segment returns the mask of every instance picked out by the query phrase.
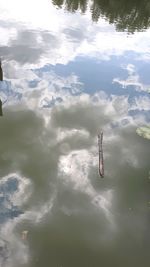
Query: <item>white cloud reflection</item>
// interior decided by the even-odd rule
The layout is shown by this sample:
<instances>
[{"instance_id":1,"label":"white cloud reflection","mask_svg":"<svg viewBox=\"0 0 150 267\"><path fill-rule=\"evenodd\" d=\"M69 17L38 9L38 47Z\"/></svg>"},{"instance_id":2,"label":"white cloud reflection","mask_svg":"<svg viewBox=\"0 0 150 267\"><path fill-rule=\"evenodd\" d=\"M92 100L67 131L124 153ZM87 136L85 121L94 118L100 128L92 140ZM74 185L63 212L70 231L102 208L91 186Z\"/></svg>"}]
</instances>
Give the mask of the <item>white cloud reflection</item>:
<instances>
[{"instance_id":1,"label":"white cloud reflection","mask_svg":"<svg viewBox=\"0 0 150 267\"><path fill-rule=\"evenodd\" d=\"M28 244L24 244L14 231L16 224L27 221L33 224L38 224L52 214L59 210L71 216L80 211L84 212L84 207L76 205L75 209L69 207L69 203L59 201L59 189L64 196L66 187L72 193L76 192L87 196L86 208L90 210L96 210L96 214L103 214L106 218L106 236L110 236L119 222L118 216L115 212L116 206L115 198L120 192L127 193L126 188L111 187L109 183L114 179L121 180L124 174L126 180L126 170L131 167L133 171L139 170L140 166L146 162L146 154L141 143L137 147L135 130L138 124L145 124L146 120L144 115L133 117L128 112L132 110L140 110L150 111L149 100L147 96L134 97L131 104L127 96L115 96L101 91L91 95L83 91L83 84L77 75L73 73L65 77L60 76L53 71L37 68L52 64L67 64L78 56L94 57L98 60L109 60L112 55L122 55L127 51L138 53L137 57L149 59L149 45L150 39L149 30L129 36L125 33L114 32L114 26L109 26L107 22L102 20L95 24L91 22L89 14L82 16L78 13L70 15L62 10L56 10L48 0L38 1L2 0L1 5L0 37L1 39L0 54L3 60L3 66L5 81L0 83L2 101L8 100L4 106L4 116L1 121L0 141L1 139L0 153L1 173L2 181L9 177L8 173L18 171L18 178L20 185L18 192L12 196L11 201L18 206L30 200L27 191L31 194L31 201L27 210L19 217L6 223L1 229L2 239L9 241L11 262L7 261L7 266L14 266L21 263L27 263L29 257ZM94 179L98 180L98 171L97 134L100 129L104 129L104 139L105 159L107 163L105 174L109 185L105 188L98 188L94 183ZM123 81L119 77L114 80L124 86L133 85L139 90L146 90L148 86L142 84L136 71L135 66L130 64L125 67L130 77ZM120 210L120 215L124 212Z\"/></svg>"},{"instance_id":2,"label":"white cloud reflection","mask_svg":"<svg viewBox=\"0 0 150 267\"><path fill-rule=\"evenodd\" d=\"M56 9L49 0L39 1L31 0L30 3L27 1L22 1L20 7L20 1L17 0L13 1L2 1L1 2L1 9L2 13L0 27L2 42L1 40L0 55L6 60L15 60L23 65L29 66L44 66L46 63L53 64L59 63L66 64L80 55L90 57L94 57L98 60L109 60L112 55L123 55L127 50L139 54L135 57L140 58L149 59L149 45L150 39L149 30L128 36L126 33L116 32L113 26L108 24L105 20L101 19L97 24L91 22L90 14L88 12L83 16L78 12L74 14L70 14L61 10ZM32 12L35 8L36 12Z\"/></svg>"},{"instance_id":3,"label":"white cloud reflection","mask_svg":"<svg viewBox=\"0 0 150 267\"><path fill-rule=\"evenodd\" d=\"M21 221L23 218L23 214L20 215L15 213L15 209L17 213L18 207L22 212L23 206L29 199L32 191L31 180L27 179L28 178L22 177L16 173L12 173L6 176L0 178L1 203L0 219L5 219L6 222L1 224L0 231L0 242L1 246L0 263L0 267L7 266L13 267L16 264L23 263L27 263L28 257L28 249L25 244L23 244L21 240L15 235L15 226L18 222L18 217ZM13 210L15 214L13 216ZM3 202L3 198L5 199Z\"/></svg>"},{"instance_id":4,"label":"white cloud reflection","mask_svg":"<svg viewBox=\"0 0 150 267\"><path fill-rule=\"evenodd\" d=\"M74 189L75 190L80 191L89 196L93 205L104 212L110 224L112 225L114 224L113 220L113 216L111 212L111 206L113 193L112 190L108 190L103 192L103 194L99 194L92 186L88 177L89 173L89 171L92 166L96 168L97 164L97 159L93 157L93 153L90 153L93 151L82 150L78 150L80 151L74 151L65 156L61 156L60 159L59 163L60 179L64 179L64 183L71 184Z\"/></svg>"},{"instance_id":5,"label":"white cloud reflection","mask_svg":"<svg viewBox=\"0 0 150 267\"><path fill-rule=\"evenodd\" d=\"M59 190L68 187L70 192L75 192L88 196L87 205L94 208L97 214L104 214L106 218L107 234L110 232L109 236L114 233L118 224L118 220L114 213L114 199L117 189L108 188L100 191L93 184L92 180L94 176L90 173L94 171L97 173L96 177L98 178L97 134L100 128L104 129L105 160L112 161L112 155L117 145L117 152L115 152L115 162L117 162L117 168L107 167L105 174L108 180L116 177L119 168L123 168L127 164L134 169L138 169L141 163L141 155L142 151L137 148L137 146L131 148L131 144L129 144L125 137L116 132L114 125L116 124L118 129L123 126L127 132L138 123L138 117L136 120L127 114L130 107L127 97L108 96L104 93L97 93L93 96L84 93L73 97L70 92L70 96L64 97L64 101L53 108L41 109L39 118L38 112L40 100L37 100L37 105L32 105L32 101L28 107L34 111L36 117L32 118L37 122L33 125L32 119L30 123L31 113L28 116L28 121L23 131L24 136L31 128L33 133L30 137L30 152L26 150L22 151L23 157L19 154L19 158L16 157L16 165L22 173L26 173L31 160L36 169L39 164L39 172L42 167L42 179L48 191L46 200L40 199L40 204L34 202L26 212L14 220L14 224L10 221L2 228L3 234L3 239L7 240L8 236L13 236L9 241L15 249L11 258L11 264L6 266L13 266L23 261L26 263L29 258L28 246L25 244L13 233L16 223L20 223L25 220L33 224L37 224L43 221L48 216L59 209L67 216L71 216L78 213L82 206L75 209L70 209L68 205L62 202L57 208L57 204L59 197ZM25 123L23 117L18 123L17 140L26 147L26 139L22 137L21 125ZM34 173L30 176L30 166L29 168L28 175L33 183L33 193L35 194L34 184L41 178L40 174ZM5 161L13 161L13 148L9 149L9 157L5 156ZM25 190L20 189L19 197L17 202L26 198ZM12 115L17 106L13 104L5 110L6 114L10 110ZM41 119L48 115L49 117L47 124L43 124ZM18 108L26 114L26 104ZM11 122L8 120L4 120L3 125L3 129ZM15 153L16 155L19 148L16 142ZM41 99L42 95L36 95L36 99ZM0 158L5 155L2 149ZM15 139L12 134L12 144ZM7 142L7 137L5 133L5 142ZM25 164L28 157L29 162ZM37 156L40 150L41 155ZM13 120L13 116L9 119ZM52 167L50 164L52 159ZM19 181L23 181L21 177Z\"/></svg>"},{"instance_id":6,"label":"white cloud reflection","mask_svg":"<svg viewBox=\"0 0 150 267\"><path fill-rule=\"evenodd\" d=\"M128 71L128 75L127 79L123 80L119 78L115 78L113 79L113 83L117 83L121 85L123 88L127 88L129 86L133 86L136 91L144 91L148 92L149 86L150 88L150 84L144 84L144 83L140 81L140 77L136 71L136 67L132 64L128 64L127 66L123 66L123 70L124 69Z\"/></svg>"}]
</instances>

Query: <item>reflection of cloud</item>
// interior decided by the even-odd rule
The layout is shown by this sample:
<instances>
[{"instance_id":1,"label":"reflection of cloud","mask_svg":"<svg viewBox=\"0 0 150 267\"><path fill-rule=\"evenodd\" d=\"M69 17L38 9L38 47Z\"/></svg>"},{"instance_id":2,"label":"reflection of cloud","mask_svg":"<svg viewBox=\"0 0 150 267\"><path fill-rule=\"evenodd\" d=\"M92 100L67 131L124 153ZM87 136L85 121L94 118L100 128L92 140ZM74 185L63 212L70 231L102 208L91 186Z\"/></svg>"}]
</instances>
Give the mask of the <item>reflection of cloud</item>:
<instances>
[{"instance_id":1,"label":"reflection of cloud","mask_svg":"<svg viewBox=\"0 0 150 267\"><path fill-rule=\"evenodd\" d=\"M4 198L5 197L7 197L10 202L14 205L16 205L20 206L29 199L29 197L31 192L32 191L28 188L32 186L31 185L30 181L26 178L23 178L18 175L19 174L13 173L1 178L0 181L1 191L3 187Z\"/></svg>"},{"instance_id":2,"label":"reflection of cloud","mask_svg":"<svg viewBox=\"0 0 150 267\"><path fill-rule=\"evenodd\" d=\"M130 188L130 172L128 173L128 169L132 170L133 178L137 175L141 166L146 163L145 146L144 149L141 143L137 146L134 126L135 122L128 114L129 105L127 97L108 96L104 93L98 93L93 96L82 94L73 96L68 94L68 98L64 98L64 102L51 109L42 109L38 111L38 106L28 106L33 110L26 110L25 106L14 105L7 107L6 111L7 117L1 122L0 141L1 139L0 154L0 159L1 173L5 174L9 171L16 170L24 177L30 177L32 185L32 193L29 201L28 208L20 218L15 220L20 224L27 220L30 224L41 223L49 216L57 219L57 215L62 210L71 217L75 215L77 221L82 213L83 215L87 212L95 218L104 218L105 223L101 222L101 226L104 231L102 237L108 240L115 231L121 221L116 214L117 205L115 201L118 195L117 202L121 206L125 201L124 196L128 195L128 186L123 186L120 181L128 179L129 186ZM13 263L19 263L22 258L24 263L28 260L28 247L22 242L20 233L20 239L13 233L14 225L7 224L3 229L3 238L8 237L8 233L12 237L10 241L14 248L14 253L11 257ZM100 127L104 130L104 155L106 163L106 176L102 183L99 179L97 167L98 160L97 141L97 133ZM98 234L91 240L99 245L102 239ZM132 198L126 205L130 207L138 206L138 201L134 204ZM44 122L44 118L48 113L49 118L46 125ZM66 196L66 190L69 191L68 201L63 200ZM20 198L24 199L26 193L22 190ZM118 212L122 215L128 212L120 209ZM86 230L82 229L87 239L88 237ZM126 120L124 126L120 128L121 123ZM63 230L63 225L59 224L59 229ZM115 128L112 122L119 124ZM138 225L138 231L141 232L141 227ZM110 183L115 183L114 189ZM39 92L41 87L38 82L38 86ZM124 231L124 223L121 230ZM136 185L140 183L137 179ZM37 99L42 97L37 95ZM101 231L101 227L97 230Z\"/></svg>"},{"instance_id":3,"label":"reflection of cloud","mask_svg":"<svg viewBox=\"0 0 150 267\"><path fill-rule=\"evenodd\" d=\"M113 26L108 24L103 18L96 24L91 24L90 16L88 13L83 16L79 13L71 15L61 10L57 10L49 1L45 0L43 4L36 4L36 12L31 14L25 4L25 10L21 9L18 14L18 8L20 5L17 0L17 9L10 10L11 3L7 5L2 4L1 8L6 10L2 17L0 30L2 39L0 50L0 54L4 59L15 60L21 64L33 66L37 65L42 66L47 63L54 64L60 63L62 64L66 64L70 61L75 59L79 55L95 57L98 60L109 60L112 55L122 55L127 51L138 53L137 57L146 59L149 58L149 54L144 51L149 51L149 31L145 32L136 33L133 35L127 37L126 33L116 33ZM40 10L44 16L40 21L37 15ZM32 0L30 6L35 4L33 0ZM38 6L42 9L37 10Z\"/></svg>"},{"instance_id":4,"label":"reflection of cloud","mask_svg":"<svg viewBox=\"0 0 150 267\"><path fill-rule=\"evenodd\" d=\"M4 38L0 50L6 55L3 63L5 80L0 89L3 100L8 99L5 109L4 119L0 121L0 154L1 178L10 173L19 173L19 177L29 177L32 188L32 193L29 200L25 189L26 183L19 189L18 198L12 197L12 201L18 205L22 200L27 201L24 207L24 214L14 220L14 224L8 222L1 230L3 238L10 241L11 263L6 266L19 266L27 262L29 256L28 245L23 243L20 236L16 235L18 225L26 224L33 225L40 223L43 236L46 254L48 244L58 251L60 243L60 235L57 242L56 233L63 233L64 238L69 237L69 242L64 242L62 247L68 252L67 244L72 240L72 228L69 219L65 219L65 226L61 221L65 213L72 219L73 225L78 224L77 238L83 234L88 246L93 248L94 243L99 249L104 238L107 242L112 238L112 234L116 234L113 241L118 239L116 228L122 234L123 243L127 247L128 242L125 237L128 233L135 246L138 237L142 237L145 227L145 198L147 187L146 177L149 166L149 147L140 141L135 131L139 123L145 125L145 116L129 116L129 110L149 110L148 97L136 97L130 104L128 97L108 95L102 92L89 95L83 91L83 85L77 76L73 73L65 77L61 77L46 66L46 62L53 64L60 63L66 64L80 54L95 57L99 60L108 59L112 55L122 55L127 49L144 55L148 51L149 31L136 34L127 38L124 33L115 33L113 27L108 25L103 19L99 24L91 25L87 14L83 17L79 14L69 15L48 6L48 1L39 2L32 0L29 10L29 0L23 2L27 9L21 8L20 15L17 8L11 7L15 3L22 5L21 1L14 0L7 8L4 0L3 7L10 10L3 15L4 22L10 17L15 19L11 26L6 23L1 24L1 31ZM98 161L97 134L100 128L104 131L104 143L105 177L103 181L98 177ZM131 79L126 81L131 84L137 83L137 87L141 89L140 81L133 65L128 65L127 70ZM36 243L34 249L38 251L34 233L29 230L30 240ZM49 234L50 228L54 231L54 240ZM40 21L39 19L41 13L46 14ZM65 227L71 231L64 234ZM37 4L37 12L32 12ZM44 222L48 219L48 227ZM55 231L57 223L59 231ZM136 234L132 225L136 226ZM42 258L43 249L39 254ZM46 13L41 11L46 7ZM131 206L132 212L128 213ZM29 25L29 19L33 24ZM23 65L20 70L19 64ZM55 23L51 23L52 18ZM36 69L40 66L44 68ZM43 30L39 29L40 25Z\"/></svg>"},{"instance_id":5,"label":"reflection of cloud","mask_svg":"<svg viewBox=\"0 0 150 267\"><path fill-rule=\"evenodd\" d=\"M138 96L140 97L136 97L134 98L132 103L130 107L130 110L137 110L142 111L142 110L146 111L150 111L150 98L146 96Z\"/></svg>"},{"instance_id":6,"label":"reflection of cloud","mask_svg":"<svg viewBox=\"0 0 150 267\"><path fill-rule=\"evenodd\" d=\"M4 199L1 203L0 217L5 216L5 223L2 224L0 230L0 244L3 240L4 245L1 245L0 263L3 263L0 266L13 266L14 262L19 263L27 263L27 250L25 246L17 238L14 234L14 228L18 220L23 218L22 212L18 212L18 208L23 209L23 204L29 199L31 192L31 181L24 177L22 177L16 173L12 173L6 176L5 176L0 179L0 186L1 200ZM8 214L10 213L10 219Z\"/></svg>"},{"instance_id":7,"label":"reflection of cloud","mask_svg":"<svg viewBox=\"0 0 150 267\"><path fill-rule=\"evenodd\" d=\"M9 172L13 172L17 171L25 177L30 177L32 184L32 193L29 203L29 208L15 222L20 224L27 220L30 224L42 223L49 216L55 217L55 213L59 213L62 210L71 217L75 215L77 220L87 209L95 220L95 216L104 218L105 223L102 223L101 227L104 228L103 237L106 241L114 234L120 222L119 215L116 215L117 203L121 205L125 202L124 195L128 195L128 186L123 187L120 183L124 179L128 179L129 186L131 175L128 169L132 171L133 177L139 175L137 173L146 161L145 148L140 143L137 147L136 139L135 126L139 122L139 117L133 118L129 116L128 111L134 108L139 110L144 106L147 99L135 98L131 105L126 96L115 96L100 92L93 95L88 95L82 91L82 84L76 75L73 74L66 77L61 77L48 69L44 70L39 69L33 70L19 69L18 64L4 63L4 69L8 69L7 76L7 80L3 84L8 85L9 91L21 94L22 101L16 103L12 98L7 102L12 105L6 107L5 112L5 120L1 121L1 125L0 138L1 142L0 151L0 161L1 171L4 175ZM28 246L26 245L12 233L14 226L7 224L3 231L6 237L8 232L12 237L12 241L14 248L14 255L11 256L14 266L22 258L24 263L27 262L29 255L28 250ZM97 151L97 134L100 128L104 130L104 154L106 165L106 178L103 184L98 180L97 163L98 158ZM55 103L51 109L51 101L60 98L64 101ZM63 201L66 194L66 187L70 194L67 202ZM99 245L103 239L97 235L94 238ZM133 199L126 204L127 208L132 205L134 207ZM118 212L123 216L128 212L120 209ZM24 198L26 194L22 191L20 197ZM117 184L115 187L110 186L109 182ZM82 198L83 202L77 203L78 198ZM130 73L134 70L128 65ZM7 92L3 91L5 98L7 97ZM88 237L86 230L83 230L84 234ZM141 231L141 226L137 226L140 233ZM144 116L140 121L144 124ZM135 216L135 221L140 215ZM121 230L124 231L124 223Z\"/></svg>"},{"instance_id":8,"label":"reflection of cloud","mask_svg":"<svg viewBox=\"0 0 150 267\"><path fill-rule=\"evenodd\" d=\"M109 222L112 222L112 215L110 209L111 211L111 200L112 194L109 190L103 194L98 194L94 188L92 186L89 179L88 178L89 170L93 164L95 167L97 163L93 161L93 155L89 152L86 150L81 150L79 151L74 151L67 155L60 158L59 167L61 180L62 178L66 184L71 184L75 190L83 192L87 194L90 198L94 206L96 205L98 208L104 210L104 212L108 218ZM107 198L105 198L105 194L106 193Z\"/></svg>"},{"instance_id":9,"label":"reflection of cloud","mask_svg":"<svg viewBox=\"0 0 150 267\"><path fill-rule=\"evenodd\" d=\"M27 263L29 259L29 254L27 246L22 242L21 237L20 239L16 236L14 232L15 228L15 225L11 223L8 222L1 230L1 237L6 243L5 247L4 248L3 256L2 260L3 260L1 267L13 267L17 266L21 264L27 264ZM6 257L4 257L6 253L7 250L7 254Z\"/></svg>"},{"instance_id":10,"label":"reflection of cloud","mask_svg":"<svg viewBox=\"0 0 150 267\"><path fill-rule=\"evenodd\" d=\"M150 85L145 85L141 82L140 81L140 77L136 72L135 66L131 64L128 64L126 68L122 67L128 71L128 78L126 80L122 80L119 78L115 78L114 77L113 82L116 83L120 84L123 88L127 88L129 86L134 86L135 90L140 91L148 91L148 89Z\"/></svg>"},{"instance_id":11,"label":"reflection of cloud","mask_svg":"<svg viewBox=\"0 0 150 267\"><path fill-rule=\"evenodd\" d=\"M54 106L67 99L72 95L77 95L81 93L83 89L83 84L81 83L76 75L72 73L72 74L66 77L63 77L55 74L53 71L49 70L43 72L40 70L30 70L20 69L17 64L5 63L4 66L4 73L6 69L6 73L7 81L1 82L0 89L2 99L5 100L7 99L7 105L11 104L21 100L31 108L38 107L44 107L46 108Z\"/></svg>"},{"instance_id":12,"label":"reflection of cloud","mask_svg":"<svg viewBox=\"0 0 150 267\"><path fill-rule=\"evenodd\" d=\"M65 101L71 96L73 95L80 94L83 86L81 82L79 81L77 76L73 74L65 78L61 77L57 75L53 72L49 72L45 72L44 74L40 73L39 72L39 76L37 72L37 79L34 81L36 85L36 80L37 80L37 86L36 86L31 90L30 85L27 81L25 81L26 85L26 88L29 88L30 90L26 91L27 92L23 91L23 100L24 100L26 104L27 102L29 107L40 107L49 108L59 104L60 102Z\"/></svg>"},{"instance_id":13,"label":"reflection of cloud","mask_svg":"<svg viewBox=\"0 0 150 267\"><path fill-rule=\"evenodd\" d=\"M57 135L57 140L60 141L65 140L65 138L72 137L77 135L80 136L80 135L84 137L84 139L89 138L89 132L82 129L78 130L80 129L75 129L69 130L65 129L65 131L62 131L61 127L59 130L58 128Z\"/></svg>"},{"instance_id":14,"label":"reflection of cloud","mask_svg":"<svg viewBox=\"0 0 150 267\"><path fill-rule=\"evenodd\" d=\"M0 47L0 57L2 57L10 61L10 60L14 60L20 63L21 64L35 64L39 62L40 57L45 55L45 58L47 53L49 50L49 56L56 49L58 49L59 43L57 39L54 35L47 31L43 32L25 29L21 31L19 29L15 37L10 38L7 45L3 46Z\"/></svg>"},{"instance_id":15,"label":"reflection of cloud","mask_svg":"<svg viewBox=\"0 0 150 267\"><path fill-rule=\"evenodd\" d=\"M112 96L108 97L105 93L101 91L91 96L83 92L83 85L80 81L78 77L73 73L65 77L59 76L53 71L48 68L44 69L31 70L19 69L18 64L6 63L4 65L4 73L6 68L7 81L2 81L0 89L1 93L1 97L4 102L7 98L7 105L12 105L19 100L20 104L27 106L31 109L39 109L45 108L48 110L55 106L56 107L63 106L65 107L63 112L61 116L65 115L65 109L78 105L78 102L82 103L79 109L79 114L82 109L86 109L86 117L83 122L82 117L77 116L78 124L88 124L89 117L93 117L93 121L98 120L99 112L97 114L97 106L102 105L103 111L103 120L110 121L113 117L113 120L120 116L125 114L127 115L129 110L149 110L149 100L148 96L131 97L133 102L129 103L128 97L122 96ZM127 67L130 76L135 72L133 65L129 64ZM65 123L70 123L69 116L73 116L68 114ZM60 125L62 124L61 119L59 119L59 112L57 115ZM91 109L91 102L94 105ZM51 112L55 113L55 109Z\"/></svg>"}]
</instances>

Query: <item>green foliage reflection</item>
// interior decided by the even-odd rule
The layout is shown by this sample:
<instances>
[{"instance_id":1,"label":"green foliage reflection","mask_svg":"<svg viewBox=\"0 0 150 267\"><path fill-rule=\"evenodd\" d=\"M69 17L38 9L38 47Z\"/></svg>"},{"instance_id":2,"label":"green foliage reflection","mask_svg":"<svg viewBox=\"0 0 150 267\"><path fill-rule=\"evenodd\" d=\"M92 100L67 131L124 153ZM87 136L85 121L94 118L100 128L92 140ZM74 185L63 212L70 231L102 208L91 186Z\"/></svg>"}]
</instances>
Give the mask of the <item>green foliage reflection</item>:
<instances>
[{"instance_id":1,"label":"green foliage reflection","mask_svg":"<svg viewBox=\"0 0 150 267\"><path fill-rule=\"evenodd\" d=\"M133 33L136 31L142 31L146 29L150 26L150 1L148 0L96 0L92 0L91 4L89 4L88 0L52 0L54 5L56 5L61 8L64 7L70 12L74 12L78 10L82 12L83 14L87 9L88 4L90 7L92 19L93 21L97 22L100 17L104 17L108 20L110 24L114 23L116 25L116 29L119 31L128 31L129 33Z\"/></svg>"}]
</instances>

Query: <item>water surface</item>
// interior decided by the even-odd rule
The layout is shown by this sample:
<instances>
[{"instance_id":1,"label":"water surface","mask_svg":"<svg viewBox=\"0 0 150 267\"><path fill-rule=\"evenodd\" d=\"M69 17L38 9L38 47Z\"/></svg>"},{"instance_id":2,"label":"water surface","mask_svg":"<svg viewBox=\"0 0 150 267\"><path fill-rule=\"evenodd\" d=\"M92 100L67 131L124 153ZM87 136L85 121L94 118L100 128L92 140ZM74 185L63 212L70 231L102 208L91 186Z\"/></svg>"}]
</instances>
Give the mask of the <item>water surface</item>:
<instances>
[{"instance_id":1,"label":"water surface","mask_svg":"<svg viewBox=\"0 0 150 267\"><path fill-rule=\"evenodd\" d=\"M21 0L8 1L0 0L1 15L0 26L0 53L2 69L0 75L0 232L0 266L15 267L39 267L43 266L62 267L97 267L101 266L130 267L149 267L149 255L150 237L149 233L150 213L150 171L149 167L150 149L150 140L142 137L141 129L148 129L150 121L150 78L149 74L150 66L150 6L149 1L116 1L93 0L91 3L85 0L49 1ZM98 171L98 141L97 136L100 131L104 133L103 144L105 171L105 178L100 178Z\"/></svg>"}]
</instances>

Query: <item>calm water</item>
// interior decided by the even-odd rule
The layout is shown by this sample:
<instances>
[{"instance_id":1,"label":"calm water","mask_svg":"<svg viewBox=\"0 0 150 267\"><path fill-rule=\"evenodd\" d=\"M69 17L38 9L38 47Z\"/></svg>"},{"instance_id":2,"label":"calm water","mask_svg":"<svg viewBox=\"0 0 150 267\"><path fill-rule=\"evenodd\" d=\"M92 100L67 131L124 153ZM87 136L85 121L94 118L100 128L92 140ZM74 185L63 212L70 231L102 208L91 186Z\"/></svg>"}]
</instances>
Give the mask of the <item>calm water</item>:
<instances>
[{"instance_id":1,"label":"calm water","mask_svg":"<svg viewBox=\"0 0 150 267\"><path fill-rule=\"evenodd\" d=\"M150 122L150 4L148 0L139 1L115 0L93 0L89 2L85 0L55 0L51 1L45 0L0 0L0 53L1 63L0 80L0 233L0 267L113 267L150 267L150 142L148 133L144 138L136 134L139 127L149 127ZM100 178L98 171L98 154L97 135L102 130L104 134L103 144L105 171L105 178Z\"/></svg>"}]
</instances>

